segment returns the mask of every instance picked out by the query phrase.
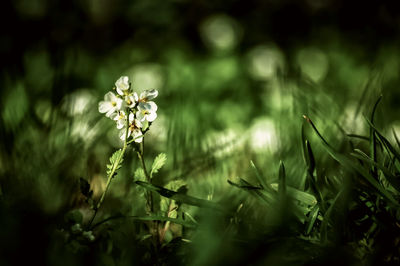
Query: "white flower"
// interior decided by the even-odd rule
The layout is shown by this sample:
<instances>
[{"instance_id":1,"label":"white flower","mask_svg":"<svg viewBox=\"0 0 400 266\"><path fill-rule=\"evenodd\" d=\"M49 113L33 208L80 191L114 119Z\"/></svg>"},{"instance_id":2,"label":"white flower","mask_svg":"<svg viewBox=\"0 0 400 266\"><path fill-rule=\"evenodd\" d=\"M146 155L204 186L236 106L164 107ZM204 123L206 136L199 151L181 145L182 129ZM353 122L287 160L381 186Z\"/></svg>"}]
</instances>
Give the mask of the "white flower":
<instances>
[{"instance_id":1,"label":"white flower","mask_svg":"<svg viewBox=\"0 0 400 266\"><path fill-rule=\"evenodd\" d=\"M158 107L157 106L154 102L150 102L146 103L139 103L138 107L138 111L136 114L138 119L141 121L147 120L148 122L152 122L157 118L157 114L156 112Z\"/></svg>"},{"instance_id":2,"label":"white flower","mask_svg":"<svg viewBox=\"0 0 400 266\"><path fill-rule=\"evenodd\" d=\"M138 100L140 102L148 102L148 101L153 99L157 97L158 95L158 91L155 89L151 89L153 90L146 90L141 93L140 96Z\"/></svg>"},{"instance_id":3,"label":"white flower","mask_svg":"<svg viewBox=\"0 0 400 266\"><path fill-rule=\"evenodd\" d=\"M128 95L126 96L125 97L125 103L127 107L132 108L135 106L136 100L134 96L135 95Z\"/></svg>"},{"instance_id":4,"label":"white flower","mask_svg":"<svg viewBox=\"0 0 400 266\"><path fill-rule=\"evenodd\" d=\"M129 94L129 90L130 86L129 79L127 76L121 76L115 83L117 93L122 96L127 95Z\"/></svg>"},{"instance_id":5,"label":"white flower","mask_svg":"<svg viewBox=\"0 0 400 266\"><path fill-rule=\"evenodd\" d=\"M124 111L120 111L117 113L113 114L113 116L111 118L116 121L117 125L117 128L120 129L121 129L126 126L126 115Z\"/></svg>"},{"instance_id":6,"label":"white flower","mask_svg":"<svg viewBox=\"0 0 400 266\"><path fill-rule=\"evenodd\" d=\"M134 118L134 114L130 113L132 114L129 114L129 121L128 136L128 139L131 135L135 141L135 142L139 143L142 142L143 137L143 134L141 130L142 126L142 124L139 120ZM120 137L124 142L126 135L126 128L123 128L120 132Z\"/></svg>"},{"instance_id":7,"label":"white flower","mask_svg":"<svg viewBox=\"0 0 400 266\"><path fill-rule=\"evenodd\" d=\"M106 116L109 117L114 113L121 109L122 101L122 99L119 99L114 93L110 92L107 92L104 97L104 101L101 101L98 106L98 109L100 113L106 113Z\"/></svg>"},{"instance_id":8,"label":"white flower","mask_svg":"<svg viewBox=\"0 0 400 266\"><path fill-rule=\"evenodd\" d=\"M138 109L137 118L141 121L148 120L146 121L152 122L156 119L157 115L156 112L158 107L157 106L153 101L148 101L157 97L158 95L158 91L154 89L150 90L146 90L144 91L140 94L139 98L135 92L134 96L135 98L138 103Z\"/></svg>"}]
</instances>

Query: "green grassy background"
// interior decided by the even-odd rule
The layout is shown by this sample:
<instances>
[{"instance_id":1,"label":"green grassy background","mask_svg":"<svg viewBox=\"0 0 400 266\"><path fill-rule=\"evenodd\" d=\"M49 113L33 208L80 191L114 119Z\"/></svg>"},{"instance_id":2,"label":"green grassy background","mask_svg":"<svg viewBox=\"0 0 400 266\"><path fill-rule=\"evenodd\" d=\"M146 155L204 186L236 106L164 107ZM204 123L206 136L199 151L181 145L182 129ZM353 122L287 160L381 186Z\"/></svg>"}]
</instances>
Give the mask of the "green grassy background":
<instances>
[{"instance_id":1,"label":"green grassy background","mask_svg":"<svg viewBox=\"0 0 400 266\"><path fill-rule=\"evenodd\" d=\"M85 264L110 265L155 264L190 265L254 264L258 265L395 264L399 262L399 232L397 207L376 192L369 183L331 157L314 131L302 116L307 114L335 150L347 155L357 147L369 155L371 143L376 137L367 121L379 96L383 95L375 114L375 127L398 149L392 130L400 135L399 104L399 18L394 0L382 3L331 1L326 3L311 1L122 1L70 1L5 1L2 9L0 129L2 140L0 150L0 265L13 265L25 255L42 265ZM130 76L134 90L158 89L158 117L145 139L145 155L148 166L158 153L167 153L167 163L155 177L154 184L165 186L171 181L180 180L186 185L188 195L213 201L222 208L223 212L182 204L178 214L192 217L199 224L195 229L176 226L169 231L168 240L156 256L145 239L146 229L143 221L126 218L113 220L95 230L96 241L91 243L65 236L75 220L70 217L73 210L81 212L84 224L90 217L90 207L81 191L82 179L89 182L95 201L100 197L106 183L106 165L111 154L121 146L114 124L98 112L98 103L121 75ZM97 219L118 215L145 215L143 189L134 184L135 172L140 166L135 153L130 151L107 196ZM303 202L274 194L273 199L265 201L266 196L257 194L261 184L283 183L290 187L324 199L318 202L319 213ZM377 159L398 177L396 156L384 149L383 140L377 139ZM360 164L398 201L398 192L366 163ZM307 153L302 154L306 138L309 142L315 158L315 172L307 174L310 167ZM279 175L280 161L284 162L286 176ZM347 134L366 136L367 140L351 137ZM317 187L314 191L311 176L316 178ZM243 188L229 185L228 180ZM316 217L310 226L312 214Z\"/></svg>"}]
</instances>

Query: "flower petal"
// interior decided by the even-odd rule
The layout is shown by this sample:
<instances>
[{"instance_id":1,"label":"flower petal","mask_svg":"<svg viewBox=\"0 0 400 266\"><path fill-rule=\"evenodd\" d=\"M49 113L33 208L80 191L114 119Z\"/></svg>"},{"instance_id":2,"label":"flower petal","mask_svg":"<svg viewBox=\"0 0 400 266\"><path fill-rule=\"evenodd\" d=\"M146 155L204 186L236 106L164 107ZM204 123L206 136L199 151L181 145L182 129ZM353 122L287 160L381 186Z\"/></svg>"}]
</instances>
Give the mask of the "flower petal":
<instances>
[{"instance_id":1,"label":"flower petal","mask_svg":"<svg viewBox=\"0 0 400 266\"><path fill-rule=\"evenodd\" d=\"M119 95L124 95L124 91L126 91L128 90L130 86L129 82L129 78L126 76L121 76L115 83L116 89Z\"/></svg>"},{"instance_id":2,"label":"flower petal","mask_svg":"<svg viewBox=\"0 0 400 266\"><path fill-rule=\"evenodd\" d=\"M117 111L115 107L113 107L106 113L106 117L110 117L114 115L113 114Z\"/></svg>"},{"instance_id":3,"label":"flower petal","mask_svg":"<svg viewBox=\"0 0 400 266\"><path fill-rule=\"evenodd\" d=\"M152 106L152 105L147 102L139 102L138 106L138 110L140 111L145 110L151 110Z\"/></svg>"},{"instance_id":4,"label":"flower petal","mask_svg":"<svg viewBox=\"0 0 400 266\"><path fill-rule=\"evenodd\" d=\"M148 109L154 112L156 112L158 108L158 107L153 101L149 101L148 104L149 106L150 104L150 109Z\"/></svg>"},{"instance_id":5,"label":"flower petal","mask_svg":"<svg viewBox=\"0 0 400 266\"><path fill-rule=\"evenodd\" d=\"M142 132L139 130L134 130L132 134L133 134L133 139L134 137L135 142L139 143L142 142L143 138L144 137L140 137L143 136Z\"/></svg>"},{"instance_id":6,"label":"flower petal","mask_svg":"<svg viewBox=\"0 0 400 266\"><path fill-rule=\"evenodd\" d=\"M106 101L110 101L108 102L114 101L116 97L114 93L112 92L107 92L104 97L105 102Z\"/></svg>"},{"instance_id":7,"label":"flower petal","mask_svg":"<svg viewBox=\"0 0 400 266\"><path fill-rule=\"evenodd\" d=\"M156 112L150 112L146 117L147 121L152 122L157 118L157 116Z\"/></svg>"},{"instance_id":8,"label":"flower petal","mask_svg":"<svg viewBox=\"0 0 400 266\"><path fill-rule=\"evenodd\" d=\"M121 130L120 129L119 135L120 139L124 141L125 140L126 132L126 128L125 128ZM129 131L128 129L128 138L130 137L131 133L130 129Z\"/></svg>"},{"instance_id":9,"label":"flower petal","mask_svg":"<svg viewBox=\"0 0 400 266\"><path fill-rule=\"evenodd\" d=\"M135 117L133 113L130 113L129 116L129 123L132 123L134 121L134 117Z\"/></svg>"},{"instance_id":10,"label":"flower petal","mask_svg":"<svg viewBox=\"0 0 400 266\"><path fill-rule=\"evenodd\" d=\"M143 126L142 122L138 120L136 120L136 125L138 128L142 128Z\"/></svg>"},{"instance_id":11,"label":"flower petal","mask_svg":"<svg viewBox=\"0 0 400 266\"><path fill-rule=\"evenodd\" d=\"M141 121L145 120L145 116L146 116L144 111L143 110L139 110L136 114L137 120Z\"/></svg>"},{"instance_id":12,"label":"flower petal","mask_svg":"<svg viewBox=\"0 0 400 266\"><path fill-rule=\"evenodd\" d=\"M112 106L110 102L106 101L101 101L100 103L99 101L98 109L100 113L105 113L109 111Z\"/></svg>"},{"instance_id":13,"label":"flower petal","mask_svg":"<svg viewBox=\"0 0 400 266\"><path fill-rule=\"evenodd\" d=\"M157 97L158 95L158 91L154 89L150 90L147 90L143 91L140 95L140 99L142 99L146 101L151 100Z\"/></svg>"}]
</instances>

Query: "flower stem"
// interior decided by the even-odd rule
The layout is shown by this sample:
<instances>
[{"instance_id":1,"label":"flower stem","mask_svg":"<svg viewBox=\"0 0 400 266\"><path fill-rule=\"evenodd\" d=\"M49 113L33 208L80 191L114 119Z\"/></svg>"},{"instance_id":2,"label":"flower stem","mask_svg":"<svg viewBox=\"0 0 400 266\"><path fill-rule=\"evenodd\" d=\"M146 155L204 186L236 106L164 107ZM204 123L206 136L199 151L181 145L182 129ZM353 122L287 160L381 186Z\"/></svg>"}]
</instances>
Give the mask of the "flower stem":
<instances>
[{"instance_id":1,"label":"flower stem","mask_svg":"<svg viewBox=\"0 0 400 266\"><path fill-rule=\"evenodd\" d=\"M147 170L144 159L143 155L144 153L144 138L143 140L140 144L140 147L138 151L137 151L139 159L141 162L142 167L146 178L146 181L151 184L152 183L152 179ZM158 247L160 239L159 234L159 225L158 221L152 221L150 227L151 225L150 233L152 234L154 243L156 248ZM151 191L147 191L146 198L146 211L148 215L152 215L154 211L153 196Z\"/></svg>"},{"instance_id":2,"label":"flower stem","mask_svg":"<svg viewBox=\"0 0 400 266\"><path fill-rule=\"evenodd\" d=\"M90 228L97 214L97 213L103 202L106 194L110 186L112 178L113 178L118 167L125 153L126 149L128 145L127 138L128 140L129 120L128 118L126 130L125 139L122 150L117 159L113 165L113 167L107 179L106 187L101 196L100 199L94 208L94 213L88 225L88 228Z\"/></svg>"},{"instance_id":3,"label":"flower stem","mask_svg":"<svg viewBox=\"0 0 400 266\"><path fill-rule=\"evenodd\" d=\"M144 138L140 144L140 147L138 151L137 151L139 159L141 163L146 179L146 180L148 183L152 183L152 181L150 176L148 173L145 163L143 155L144 151ZM152 193L150 192L147 193L146 206L146 211L148 215L152 214L153 210L154 212L153 204Z\"/></svg>"}]
</instances>

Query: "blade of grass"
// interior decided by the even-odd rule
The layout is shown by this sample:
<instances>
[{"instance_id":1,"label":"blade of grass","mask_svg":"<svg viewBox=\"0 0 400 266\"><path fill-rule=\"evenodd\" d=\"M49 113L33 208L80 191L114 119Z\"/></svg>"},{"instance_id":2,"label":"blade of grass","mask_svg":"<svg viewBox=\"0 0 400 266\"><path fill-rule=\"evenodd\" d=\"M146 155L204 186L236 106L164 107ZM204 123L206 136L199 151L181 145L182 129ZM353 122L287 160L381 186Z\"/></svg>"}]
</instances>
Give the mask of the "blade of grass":
<instances>
[{"instance_id":1,"label":"blade of grass","mask_svg":"<svg viewBox=\"0 0 400 266\"><path fill-rule=\"evenodd\" d=\"M265 179L258 169L255 165L253 161L251 160L250 159L250 164L254 171L256 175L257 179L260 184L262 188L270 190L272 190L272 189L269 184L265 181Z\"/></svg>"},{"instance_id":2,"label":"blade of grass","mask_svg":"<svg viewBox=\"0 0 400 266\"><path fill-rule=\"evenodd\" d=\"M392 159L393 163L399 172L400 172L400 170L399 165L394 161L400 162L400 154L390 143L388 139L383 136L375 126L367 119L366 119L368 124L373 128L377 136L377 138L382 145L386 150L389 156L391 157L390 154L393 154L394 158Z\"/></svg>"},{"instance_id":3,"label":"blade of grass","mask_svg":"<svg viewBox=\"0 0 400 266\"><path fill-rule=\"evenodd\" d=\"M365 178L372 186L377 192L387 199L392 203L397 206L399 205L393 197L385 188L381 186L375 178L371 176L369 172L359 165L355 163L345 156L335 151L332 147L323 137L313 123L310 118L304 115L304 117L307 121L312 127L322 142L325 149L331 157L337 161L343 166L348 169L356 172Z\"/></svg>"},{"instance_id":4,"label":"blade of grass","mask_svg":"<svg viewBox=\"0 0 400 266\"><path fill-rule=\"evenodd\" d=\"M317 200L315 196L311 194L297 189L289 186L286 186L287 195L294 199L299 201L304 204L310 206L316 205L317 204ZM271 186L274 190L278 191L280 185L277 183L272 183Z\"/></svg>"},{"instance_id":5,"label":"blade of grass","mask_svg":"<svg viewBox=\"0 0 400 266\"><path fill-rule=\"evenodd\" d=\"M322 242L326 242L328 238L328 227L329 221L331 218L332 212L334 208L335 208L339 198L343 192L345 190L341 189L335 197L332 203L329 207L325 214L324 213L323 220L321 226L321 240Z\"/></svg>"},{"instance_id":6,"label":"blade of grass","mask_svg":"<svg viewBox=\"0 0 400 266\"><path fill-rule=\"evenodd\" d=\"M396 143L398 147L399 149L400 147L400 142L398 137L393 127L392 130Z\"/></svg>"},{"instance_id":7,"label":"blade of grass","mask_svg":"<svg viewBox=\"0 0 400 266\"><path fill-rule=\"evenodd\" d=\"M209 208L217 210L223 211L223 208L219 205L213 202L206 200L197 198L184 194L167 189L162 187L145 182L141 181L135 181L136 184L141 186L150 191L151 191L155 192L164 197L166 197L174 200L180 202L190 205L201 207Z\"/></svg>"},{"instance_id":8,"label":"blade of grass","mask_svg":"<svg viewBox=\"0 0 400 266\"><path fill-rule=\"evenodd\" d=\"M377 161L376 154L376 138L374 129L371 126L370 128L370 137L369 135L370 141L370 156L375 163ZM382 95L380 95L374 105L370 117L371 124L372 126L374 122L374 118L377 107L382 98ZM371 172L374 178L375 177L377 180L377 171L375 167L376 166L371 165Z\"/></svg>"},{"instance_id":9,"label":"blade of grass","mask_svg":"<svg viewBox=\"0 0 400 266\"><path fill-rule=\"evenodd\" d=\"M400 161L400 154L390 143L379 131L367 118L367 122L370 126L376 133L378 137L382 142L382 144L384 144L397 159L398 160Z\"/></svg>"},{"instance_id":10,"label":"blade of grass","mask_svg":"<svg viewBox=\"0 0 400 266\"><path fill-rule=\"evenodd\" d=\"M252 186L251 184L246 181L242 179L240 180L242 184L237 184L229 180L227 180L229 184L238 188L245 190L263 202L267 204L270 204L272 201L274 199L272 195L261 188Z\"/></svg>"},{"instance_id":11,"label":"blade of grass","mask_svg":"<svg viewBox=\"0 0 400 266\"><path fill-rule=\"evenodd\" d=\"M360 150L356 149L355 152L357 153L351 153L351 155L372 165L376 167L383 172L384 175L388 182L398 191L400 191L400 179L391 173L389 169L386 168L386 167L379 163L374 161L370 158L364 153Z\"/></svg>"},{"instance_id":12,"label":"blade of grass","mask_svg":"<svg viewBox=\"0 0 400 266\"><path fill-rule=\"evenodd\" d=\"M357 138L363 140L369 141L370 139L369 137L355 134L347 134L347 136L353 138Z\"/></svg>"},{"instance_id":13,"label":"blade of grass","mask_svg":"<svg viewBox=\"0 0 400 266\"><path fill-rule=\"evenodd\" d=\"M316 219L318 216L319 210L319 206L317 205L315 205L312 209L309 215L309 220L306 231L306 235L308 235L310 234L315 223Z\"/></svg>"},{"instance_id":14,"label":"blade of grass","mask_svg":"<svg viewBox=\"0 0 400 266\"><path fill-rule=\"evenodd\" d=\"M282 196L284 196L286 193L286 176L285 169L283 161L280 161L279 170L279 182L278 193Z\"/></svg>"}]
</instances>

